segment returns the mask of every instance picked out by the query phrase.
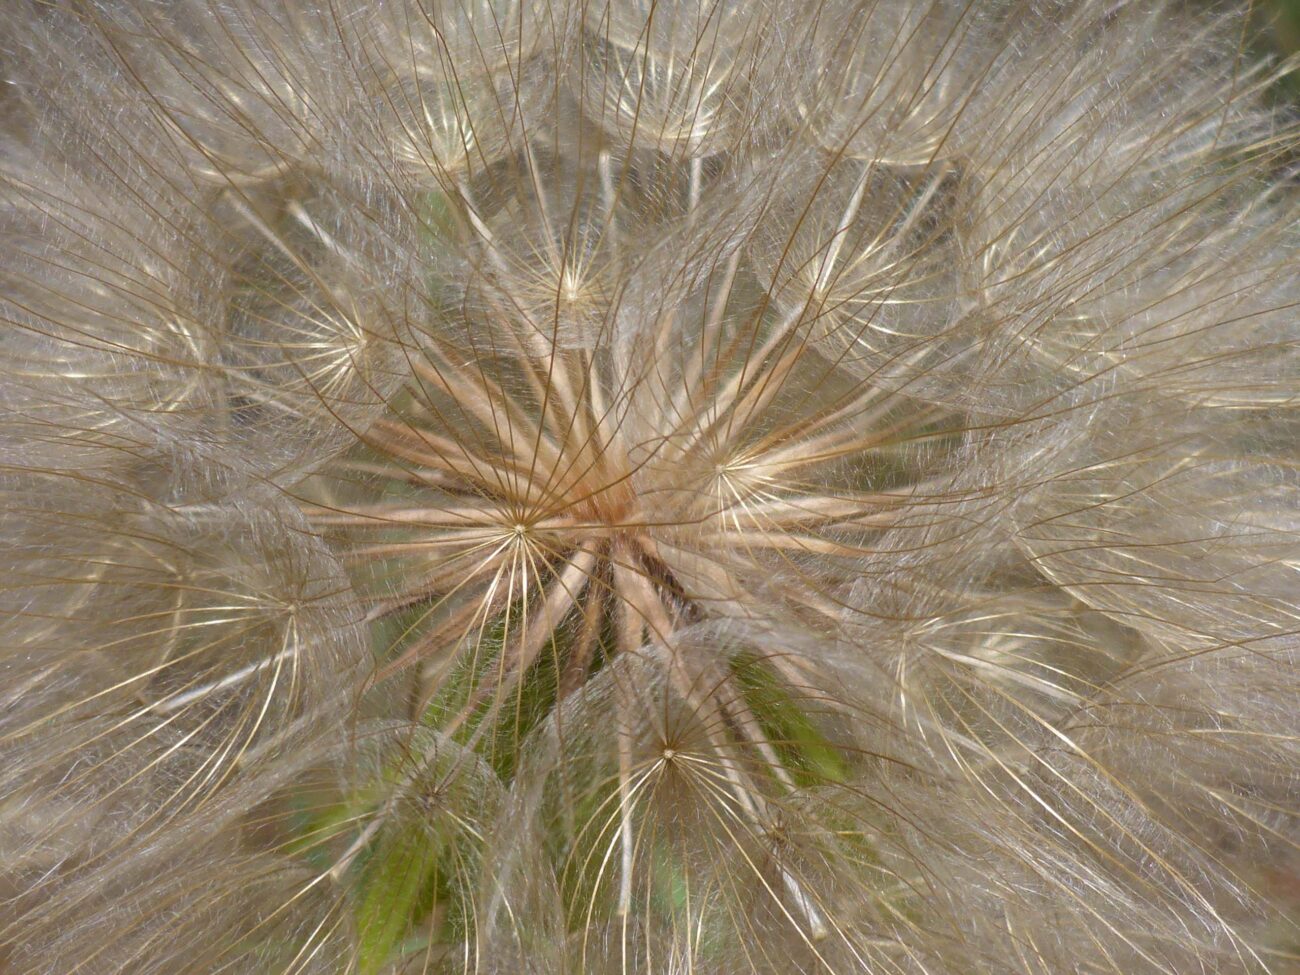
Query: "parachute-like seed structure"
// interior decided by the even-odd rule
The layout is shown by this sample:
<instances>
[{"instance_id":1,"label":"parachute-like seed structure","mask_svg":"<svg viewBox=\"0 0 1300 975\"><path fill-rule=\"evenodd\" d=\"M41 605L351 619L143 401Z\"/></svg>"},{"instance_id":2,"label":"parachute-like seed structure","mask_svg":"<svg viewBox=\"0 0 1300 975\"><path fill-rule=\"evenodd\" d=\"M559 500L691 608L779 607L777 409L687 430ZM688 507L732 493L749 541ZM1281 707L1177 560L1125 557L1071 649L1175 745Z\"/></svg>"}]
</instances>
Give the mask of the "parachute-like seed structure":
<instances>
[{"instance_id":1,"label":"parachute-like seed structure","mask_svg":"<svg viewBox=\"0 0 1300 975\"><path fill-rule=\"evenodd\" d=\"M833 975L1285 975L1300 956L1300 277L1297 114L1279 95L1297 66L1256 52L1250 6L1159 0L137 0L11 1L0 16L0 971L24 975L87 973Z\"/></svg>"}]
</instances>

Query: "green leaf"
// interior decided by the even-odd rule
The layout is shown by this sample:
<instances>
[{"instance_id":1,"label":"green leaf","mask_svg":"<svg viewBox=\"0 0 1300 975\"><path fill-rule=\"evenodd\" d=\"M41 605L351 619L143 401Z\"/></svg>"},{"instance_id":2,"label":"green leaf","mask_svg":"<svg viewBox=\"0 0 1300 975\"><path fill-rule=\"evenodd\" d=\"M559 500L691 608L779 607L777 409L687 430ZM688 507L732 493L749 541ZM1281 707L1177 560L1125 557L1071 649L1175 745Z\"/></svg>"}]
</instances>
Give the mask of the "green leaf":
<instances>
[{"instance_id":1,"label":"green leaf","mask_svg":"<svg viewBox=\"0 0 1300 975\"><path fill-rule=\"evenodd\" d=\"M416 823L385 831L364 866L358 888L360 899L356 915L360 942L357 968L362 975L376 975L383 971L397 949L407 938L418 919L428 911L435 893L441 842L437 834Z\"/></svg>"},{"instance_id":2,"label":"green leaf","mask_svg":"<svg viewBox=\"0 0 1300 975\"><path fill-rule=\"evenodd\" d=\"M808 707L756 658L741 656L732 662L733 673L740 684L747 704L759 722L773 747L798 784L805 787L829 783L844 783L849 775L842 752L820 730L810 716Z\"/></svg>"}]
</instances>

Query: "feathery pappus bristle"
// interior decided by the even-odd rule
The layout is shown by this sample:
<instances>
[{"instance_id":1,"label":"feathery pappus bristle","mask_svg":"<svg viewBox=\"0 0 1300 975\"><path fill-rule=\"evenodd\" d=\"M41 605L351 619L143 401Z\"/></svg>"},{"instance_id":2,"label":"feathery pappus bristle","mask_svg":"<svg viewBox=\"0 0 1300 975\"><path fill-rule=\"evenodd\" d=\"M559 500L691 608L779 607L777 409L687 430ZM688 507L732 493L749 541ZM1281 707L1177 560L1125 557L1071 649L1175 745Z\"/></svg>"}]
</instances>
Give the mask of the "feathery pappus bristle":
<instances>
[{"instance_id":1,"label":"feathery pappus bristle","mask_svg":"<svg viewBox=\"0 0 1300 975\"><path fill-rule=\"evenodd\" d=\"M24 975L451 975L751 975L1283 975L1300 970L1300 278L1300 116L1283 96L1297 62L1261 53L1253 5L1158 0L110 0L14 0L0 15L0 971Z\"/></svg>"}]
</instances>

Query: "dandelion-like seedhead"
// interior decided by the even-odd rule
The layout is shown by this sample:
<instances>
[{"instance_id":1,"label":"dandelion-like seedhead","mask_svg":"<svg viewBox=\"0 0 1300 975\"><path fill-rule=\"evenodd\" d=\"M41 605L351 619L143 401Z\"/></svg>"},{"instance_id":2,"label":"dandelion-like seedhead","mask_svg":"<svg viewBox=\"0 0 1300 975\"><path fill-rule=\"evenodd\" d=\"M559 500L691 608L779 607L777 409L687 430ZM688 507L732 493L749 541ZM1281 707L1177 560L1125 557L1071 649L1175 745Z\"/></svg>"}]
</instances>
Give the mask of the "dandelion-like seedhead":
<instances>
[{"instance_id":1,"label":"dandelion-like seedhead","mask_svg":"<svg viewBox=\"0 0 1300 975\"><path fill-rule=\"evenodd\" d=\"M7 972L562 973L1285 973L1296 961L1299 566L1296 121L1271 93L1292 67L1251 56L1244 12L1161 0L821 0L468 0L19 3L0 13L0 553L0 968Z\"/></svg>"}]
</instances>

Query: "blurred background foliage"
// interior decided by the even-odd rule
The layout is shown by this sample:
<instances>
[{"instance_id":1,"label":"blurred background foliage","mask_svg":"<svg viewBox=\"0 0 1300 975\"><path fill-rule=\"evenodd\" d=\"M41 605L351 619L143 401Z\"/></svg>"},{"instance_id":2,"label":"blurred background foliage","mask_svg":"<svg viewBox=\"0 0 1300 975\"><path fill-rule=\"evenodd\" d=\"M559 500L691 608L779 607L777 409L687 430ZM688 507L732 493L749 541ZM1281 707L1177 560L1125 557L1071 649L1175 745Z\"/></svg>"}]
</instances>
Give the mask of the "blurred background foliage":
<instances>
[{"instance_id":1,"label":"blurred background foliage","mask_svg":"<svg viewBox=\"0 0 1300 975\"><path fill-rule=\"evenodd\" d=\"M1266 52L1269 47L1281 56L1300 56L1300 0L1266 0L1256 4L1256 19L1261 27L1261 41ZM1284 93L1292 102L1300 103L1300 74L1292 71L1283 82Z\"/></svg>"}]
</instances>

